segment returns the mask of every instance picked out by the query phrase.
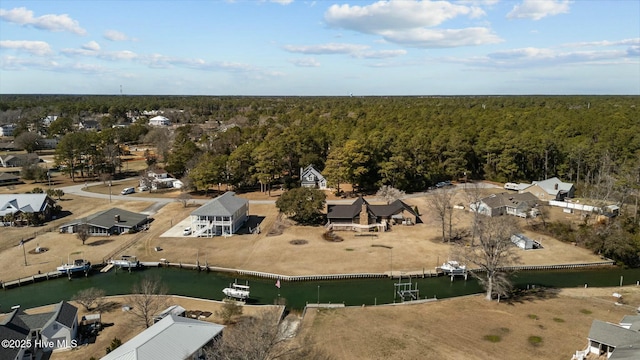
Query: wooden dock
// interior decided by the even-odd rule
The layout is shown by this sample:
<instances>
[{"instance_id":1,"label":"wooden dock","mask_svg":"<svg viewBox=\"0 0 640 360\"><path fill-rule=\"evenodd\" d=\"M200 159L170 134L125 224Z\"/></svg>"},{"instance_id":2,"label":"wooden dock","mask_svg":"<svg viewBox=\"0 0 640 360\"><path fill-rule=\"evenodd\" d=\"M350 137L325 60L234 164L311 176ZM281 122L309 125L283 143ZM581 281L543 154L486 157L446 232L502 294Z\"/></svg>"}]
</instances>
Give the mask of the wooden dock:
<instances>
[{"instance_id":1,"label":"wooden dock","mask_svg":"<svg viewBox=\"0 0 640 360\"><path fill-rule=\"evenodd\" d=\"M51 278L56 278L67 274L62 273L58 271L52 271L54 272L49 272L41 274L34 275L27 277L5 282L2 283L2 288L4 289L16 287L28 284L50 279Z\"/></svg>"}]
</instances>

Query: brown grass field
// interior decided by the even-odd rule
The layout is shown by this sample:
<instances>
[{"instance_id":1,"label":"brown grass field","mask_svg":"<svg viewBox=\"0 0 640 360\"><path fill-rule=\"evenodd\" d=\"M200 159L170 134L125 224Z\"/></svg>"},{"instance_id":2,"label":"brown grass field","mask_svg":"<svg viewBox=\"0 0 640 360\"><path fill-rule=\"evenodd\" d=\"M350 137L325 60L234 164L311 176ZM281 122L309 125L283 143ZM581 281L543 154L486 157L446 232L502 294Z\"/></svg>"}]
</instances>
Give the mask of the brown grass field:
<instances>
[{"instance_id":1,"label":"brown grass field","mask_svg":"<svg viewBox=\"0 0 640 360\"><path fill-rule=\"evenodd\" d=\"M449 258L451 245L440 241L441 227L429 205L430 194L406 199L407 204L418 207L424 223L413 226L397 226L375 237L358 237L342 231L343 242L328 242L322 239L323 227L296 226L284 220L281 235L268 236L268 232L279 225L274 204L250 204L250 214L261 219L261 233L212 238L162 237L164 233L186 218L196 205L185 208L177 201L167 204L155 213L149 231L110 237L90 237L84 246L73 234L59 234L56 229L61 224L114 206L133 211L142 211L153 204L151 197L175 198L179 191L159 194L136 194L125 199L98 199L71 194L65 195L59 203L70 215L40 227L2 228L0 238L0 280L6 281L54 270L61 262L80 257L99 263L119 249L116 255L136 255L142 261L158 261L162 257L172 262L195 263L197 257L211 266L238 268L290 275L373 272L397 274L432 269ZM302 332L335 359L566 359L576 350L584 348L590 324L594 318L616 322L625 314L635 312L635 307L614 306L608 289L577 289L511 303L486 302L479 295L411 306L385 306L331 310L310 310L303 321ZM594 262L602 260L587 250L546 236L528 232L529 236L542 243L544 249L519 252L523 264L537 265ZM104 317L116 325L105 330L94 350L79 350L56 354L54 359L100 357L115 333L125 342L138 330L117 326L127 322L119 308ZM462 232L469 226L470 212L457 210L454 217L455 231ZM25 184L11 188L0 188L0 193L16 193L28 191L37 186L45 189L48 184ZM263 193L238 194L251 200L276 200L280 191L273 191L270 197ZM624 289L629 304L638 305L640 298L636 286ZM552 211L552 218L576 221L578 216ZM54 187L72 185L68 179L60 175L53 179ZM108 195L109 187L98 183L87 190ZM121 188L138 184L135 179L112 187L114 195ZM528 342L528 336L539 336L543 341L535 347ZM26 243L25 248L17 246L21 239L28 239L38 232L37 236ZM488 342L483 336L500 336L500 342ZM42 254L32 253L37 246L49 249ZM291 245L291 240L307 240L305 245ZM459 193L455 203L464 201ZM155 252L154 247L162 247L162 252ZM386 245L390 249L372 245ZM487 193L500 191L486 189Z\"/></svg>"}]
</instances>

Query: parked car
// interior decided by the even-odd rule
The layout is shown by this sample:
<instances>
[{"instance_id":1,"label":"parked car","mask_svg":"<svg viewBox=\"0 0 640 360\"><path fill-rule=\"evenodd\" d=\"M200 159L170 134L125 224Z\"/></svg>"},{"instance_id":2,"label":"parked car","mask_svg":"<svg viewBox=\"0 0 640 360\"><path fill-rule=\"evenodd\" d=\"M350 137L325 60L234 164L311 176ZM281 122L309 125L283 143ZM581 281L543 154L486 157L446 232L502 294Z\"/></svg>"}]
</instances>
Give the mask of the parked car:
<instances>
[{"instance_id":1,"label":"parked car","mask_svg":"<svg viewBox=\"0 0 640 360\"><path fill-rule=\"evenodd\" d=\"M192 229L189 227L188 227L183 230L183 236L187 236L192 234Z\"/></svg>"},{"instance_id":2,"label":"parked car","mask_svg":"<svg viewBox=\"0 0 640 360\"><path fill-rule=\"evenodd\" d=\"M127 187L129 188L125 188L121 191L121 195L125 195L135 193L135 189L132 187Z\"/></svg>"}]
</instances>

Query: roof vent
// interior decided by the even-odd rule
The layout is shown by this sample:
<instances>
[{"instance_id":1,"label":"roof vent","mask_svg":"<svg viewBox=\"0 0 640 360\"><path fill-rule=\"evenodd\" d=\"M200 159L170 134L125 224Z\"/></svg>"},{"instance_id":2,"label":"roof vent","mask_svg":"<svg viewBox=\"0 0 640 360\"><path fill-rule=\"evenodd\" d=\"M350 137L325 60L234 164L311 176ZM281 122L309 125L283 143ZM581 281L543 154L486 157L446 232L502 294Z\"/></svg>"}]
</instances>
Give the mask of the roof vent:
<instances>
[{"instance_id":1,"label":"roof vent","mask_svg":"<svg viewBox=\"0 0 640 360\"><path fill-rule=\"evenodd\" d=\"M120 222L120 216L121 215L117 214L113 217L115 218L115 222L118 223Z\"/></svg>"}]
</instances>

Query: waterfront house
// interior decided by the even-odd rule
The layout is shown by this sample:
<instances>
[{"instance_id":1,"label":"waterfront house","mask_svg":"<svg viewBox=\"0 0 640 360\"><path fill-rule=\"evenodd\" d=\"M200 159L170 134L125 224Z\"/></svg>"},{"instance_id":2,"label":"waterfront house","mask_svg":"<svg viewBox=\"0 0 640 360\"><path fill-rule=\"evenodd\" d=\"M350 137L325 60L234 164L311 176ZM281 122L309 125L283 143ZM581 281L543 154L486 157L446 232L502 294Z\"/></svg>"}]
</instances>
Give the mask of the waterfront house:
<instances>
[{"instance_id":1,"label":"waterfront house","mask_svg":"<svg viewBox=\"0 0 640 360\"><path fill-rule=\"evenodd\" d=\"M212 237L218 235L229 236L237 232L244 224L248 220L249 212L249 204L248 200L235 196L235 193L228 191L206 203L191 213L191 227L195 236Z\"/></svg>"},{"instance_id":2,"label":"waterfront house","mask_svg":"<svg viewBox=\"0 0 640 360\"><path fill-rule=\"evenodd\" d=\"M195 360L205 358L205 347L212 345L221 338L224 326L217 324L178 316L169 314L130 340L115 349L100 359L103 360L145 360L150 359Z\"/></svg>"},{"instance_id":3,"label":"waterfront house","mask_svg":"<svg viewBox=\"0 0 640 360\"><path fill-rule=\"evenodd\" d=\"M148 215L132 212L118 208L112 208L107 210L95 213L84 218L78 219L60 226L59 228L61 233L73 233L77 232L80 225L86 224L89 228L89 234L93 236L100 236L120 234L139 230L145 227L149 221Z\"/></svg>"},{"instance_id":4,"label":"waterfront house","mask_svg":"<svg viewBox=\"0 0 640 360\"><path fill-rule=\"evenodd\" d=\"M578 360L598 358L613 360L640 359L640 315L628 315L623 317L619 324L610 323L599 320L593 320L588 336L588 343L586 350L577 351L572 359Z\"/></svg>"},{"instance_id":5,"label":"waterfront house","mask_svg":"<svg viewBox=\"0 0 640 360\"><path fill-rule=\"evenodd\" d=\"M0 359L15 359L20 360L42 358L44 352L67 350L75 347L78 333L78 309L64 300L57 304L52 312L36 314L26 314L18 306L0 320L0 339L7 340L22 341L30 343L31 347L12 347L4 346L0 347Z\"/></svg>"},{"instance_id":6,"label":"waterfront house","mask_svg":"<svg viewBox=\"0 0 640 360\"><path fill-rule=\"evenodd\" d=\"M391 225L398 224L410 225L422 222L415 211L409 206L400 200L397 200L389 204L379 205L375 205L369 204L364 198L360 197L350 205L334 204L329 204L327 208L327 213L328 227L334 230L367 231L377 230L382 232L388 230Z\"/></svg>"}]
</instances>

